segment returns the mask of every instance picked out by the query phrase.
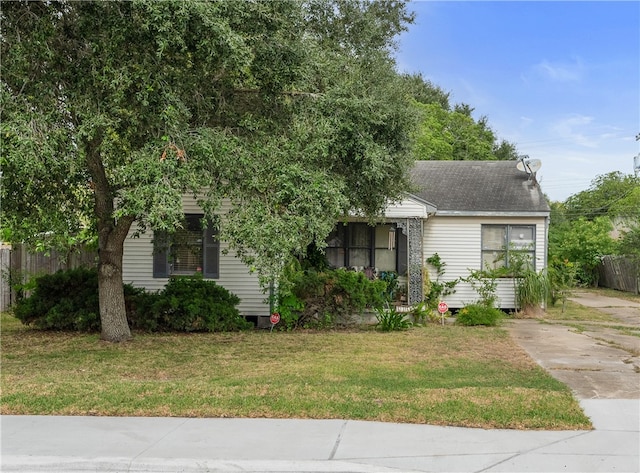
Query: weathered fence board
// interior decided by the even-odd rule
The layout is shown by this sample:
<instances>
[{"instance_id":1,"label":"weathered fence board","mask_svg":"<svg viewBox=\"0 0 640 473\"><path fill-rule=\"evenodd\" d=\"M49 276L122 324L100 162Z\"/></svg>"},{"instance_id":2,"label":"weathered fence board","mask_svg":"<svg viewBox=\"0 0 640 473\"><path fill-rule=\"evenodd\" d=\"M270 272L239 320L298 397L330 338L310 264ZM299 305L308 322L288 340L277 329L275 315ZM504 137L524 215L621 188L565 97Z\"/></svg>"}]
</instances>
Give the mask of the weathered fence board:
<instances>
[{"instance_id":1,"label":"weathered fence board","mask_svg":"<svg viewBox=\"0 0 640 473\"><path fill-rule=\"evenodd\" d=\"M34 277L45 274L52 274L60 270L71 269L81 267L96 267L97 253L92 250L82 249L68 253L64 253L53 250L47 253L33 252L23 245L18 245L13 247L5 246L0 247L0 311L6 311L16 300L17 295L12 285L19 281L25 282Z\"/></svg>"},{"instance_id":2,"label":"weathered fence board","mask_svg":"<svg viewBox=\"0 0 640 473\"><path fill-rule=\"evenodd\" d=\"M11 290L9 282L9 276L11 264L11 247L2 245L0 248L0 311L7 310L11 304L12 298Z\"/></svg>"},{"instance_id":3,"label":"weathered fence board","mask_svg":"<svg viewBox=\"0 0 640 473\"><path fill-rule=\"evenodd\" d=\"M630 258L622 256L604 256L599 269L599 286L640 294L640 264Z\"/></svg>"}]
</instances>

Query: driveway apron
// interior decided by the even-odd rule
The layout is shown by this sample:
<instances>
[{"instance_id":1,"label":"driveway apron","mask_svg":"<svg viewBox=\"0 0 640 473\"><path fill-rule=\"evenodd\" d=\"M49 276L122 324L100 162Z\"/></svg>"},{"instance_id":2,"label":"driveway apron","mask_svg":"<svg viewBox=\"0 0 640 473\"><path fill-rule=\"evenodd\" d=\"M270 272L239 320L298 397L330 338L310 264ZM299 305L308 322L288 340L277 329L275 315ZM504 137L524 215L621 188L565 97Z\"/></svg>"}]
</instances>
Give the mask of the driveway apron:
<instances>
[{"instance_id":1,"label":"driveway apron","mask_svg":"<svg viewBox=\"0 0 640 473\"><path fill-rule=\"evenodd\" d=\"M640 399L640 337L626 334L619 328L640 329L640 303L585 293L578 293L569 299L581 305L595 308L616 318L619 322L611 323L572 322L554 321L548 323L533 319L516 319L508 322L507 328L516 342L540 365L553 376L570 387L578 399Z\"/></svg>"}]
</instances>

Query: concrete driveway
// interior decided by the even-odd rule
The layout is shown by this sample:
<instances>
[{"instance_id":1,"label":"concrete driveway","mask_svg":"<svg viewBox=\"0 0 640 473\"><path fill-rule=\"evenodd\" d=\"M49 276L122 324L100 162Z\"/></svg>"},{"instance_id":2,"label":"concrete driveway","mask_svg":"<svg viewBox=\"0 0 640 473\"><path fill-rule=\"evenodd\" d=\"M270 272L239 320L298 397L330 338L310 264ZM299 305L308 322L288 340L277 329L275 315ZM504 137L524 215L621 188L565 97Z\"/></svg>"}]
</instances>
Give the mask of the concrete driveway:
<instances>
[{"instance_id":1,"label":"concrete driveway","mask_svg":"<svg viewBox=\"0 0 640 473\"><path fill-rule=\"evenodd\" d=\"M548 322L532 319L519 319L508 321L507 328L516 342L539 364L554 377L570 387L578 399L640 399L640 303L588 293L576 293L569 299L576 303L599 310L610 315L618 321L613 323L591 322L553 321Z\"/></svg>"}]
</instances>

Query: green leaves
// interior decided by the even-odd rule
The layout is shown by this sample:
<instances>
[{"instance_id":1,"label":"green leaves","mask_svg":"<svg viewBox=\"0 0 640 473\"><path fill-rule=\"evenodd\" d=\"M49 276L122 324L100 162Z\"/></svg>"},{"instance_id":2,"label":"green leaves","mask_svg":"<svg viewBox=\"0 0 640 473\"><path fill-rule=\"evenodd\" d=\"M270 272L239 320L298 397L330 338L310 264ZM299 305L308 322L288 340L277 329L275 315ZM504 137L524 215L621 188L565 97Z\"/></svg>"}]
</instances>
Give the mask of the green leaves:
<instances>
[{"instance_id":1,"label":"green leaves","mask_svg":"<svg viewBox=\"0 0 640 473\"><path fill-rule=\"evenodd\" d=\"M640 180L636 177L618 172L614 172L594 178L590 188L570 197L563 203L552 203L551 225L549 235L549 251L551 260L562 261L566 260L576 265L577 277L581 282L590 284L597 281L596 269L600 263L600 258L605 255L616 254L632 255L637 254L638 227L640 220ZM611 233L616 227L619 231L622 237L614 242Z\"/></svg>"},{"instance_id":2,"label":"green leaves","mask_svg":"<svg viewBox=\"0 0 640 473\"><path fill-rule=\"evenodd\" d=\"M443 106L436 93L436 102L430 103L415 103L416 108L421 117L421 122L415 137L415 152L418 159L433 160L479 160L514 159L517 155L515 146L504 141L498 142L494 133L488 125L486 117L482 117L477 122L471 115L471 109L466 105L458 105L452 109Z\"/></svg>"},{"instance_id":3,"label":"green leaves","mask_svg":"<svg viewBox=\"0 0 640 473\"><path fill-rule=\"evenodd\" d=\"M591 221L581 218L555 227L550 233L550 256L560 261L567 260L577 264L578 270L577 276L581 282L591 284L598 280L595 272L602 256L612 254L614 250L614 242L610 235L612 228L611 221L605 217L598 217Z\"/></svg>"},{"instance_id":4,"label":"green leaves","mask_svg":"<svg viewBox=\"0 0 640 473\"><path fill-rule=\"evenodd\" d=\"M253 263L266 281L277 277L286 260L315 240L320 246L338 218L354 209L372 218L407 188L407 172L412 163L409 140L414 121L408 98L409 83L398 76L391 54L395 36L414 19L403 2L357 0L288 2L202 1L197 2L136 0L129 2L14 2L3 6L2 65L2 94L3 224L12 228L16 237L47 232L73 234L86 227L106 234L136 220L141 228L172 230L180 219L182 194L194 193L209 216L221 212L221 234L246 262ZM220 206L226 198L231 203L228 211Z\"/></svg>"}]
</instances>

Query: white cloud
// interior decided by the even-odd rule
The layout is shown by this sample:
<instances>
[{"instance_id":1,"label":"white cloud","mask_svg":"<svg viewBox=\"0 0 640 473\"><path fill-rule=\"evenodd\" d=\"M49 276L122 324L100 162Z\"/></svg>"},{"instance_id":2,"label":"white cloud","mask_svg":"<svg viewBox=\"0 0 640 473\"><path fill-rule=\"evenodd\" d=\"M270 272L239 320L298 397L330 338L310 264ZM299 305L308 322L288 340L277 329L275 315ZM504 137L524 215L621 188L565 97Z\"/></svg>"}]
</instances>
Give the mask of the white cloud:
<instances>
[{"instance_id":1,"label":"white cloud","mask_svg":"<svg viewBox=\"0 0 640 473\"><path fill-rule=\"evenodd\" d=\"M580 58L576 58L573 62L552 62L544 60L533 66L533 70L536 76L556 82L574 82L582 80L584 74L585 68Z\"/></svg>"},{"instance_id":2,"label":"white cloud","mask_svg":"<svg viewBox=\"0 0 640 473\"><path fill-rule=\"evenodd\" d=\"M593 123L594 119L593 117L581 115L574 115L555 123L552 127L552 131L560 138L574 144L590 148L596 148L599 142L589 132L588 128Z\"/></svg>"},{"instance_id":3,"label":"white cloud","mask_svg":"<svg viewBox=\"0 0 640 473\"><path fill-rule=\"evenodd\" d=\"M530 126L534 121L534 119L526 116L521 116L520 119L520 128L526 128Z\"/></svg>"}]
</instances>

